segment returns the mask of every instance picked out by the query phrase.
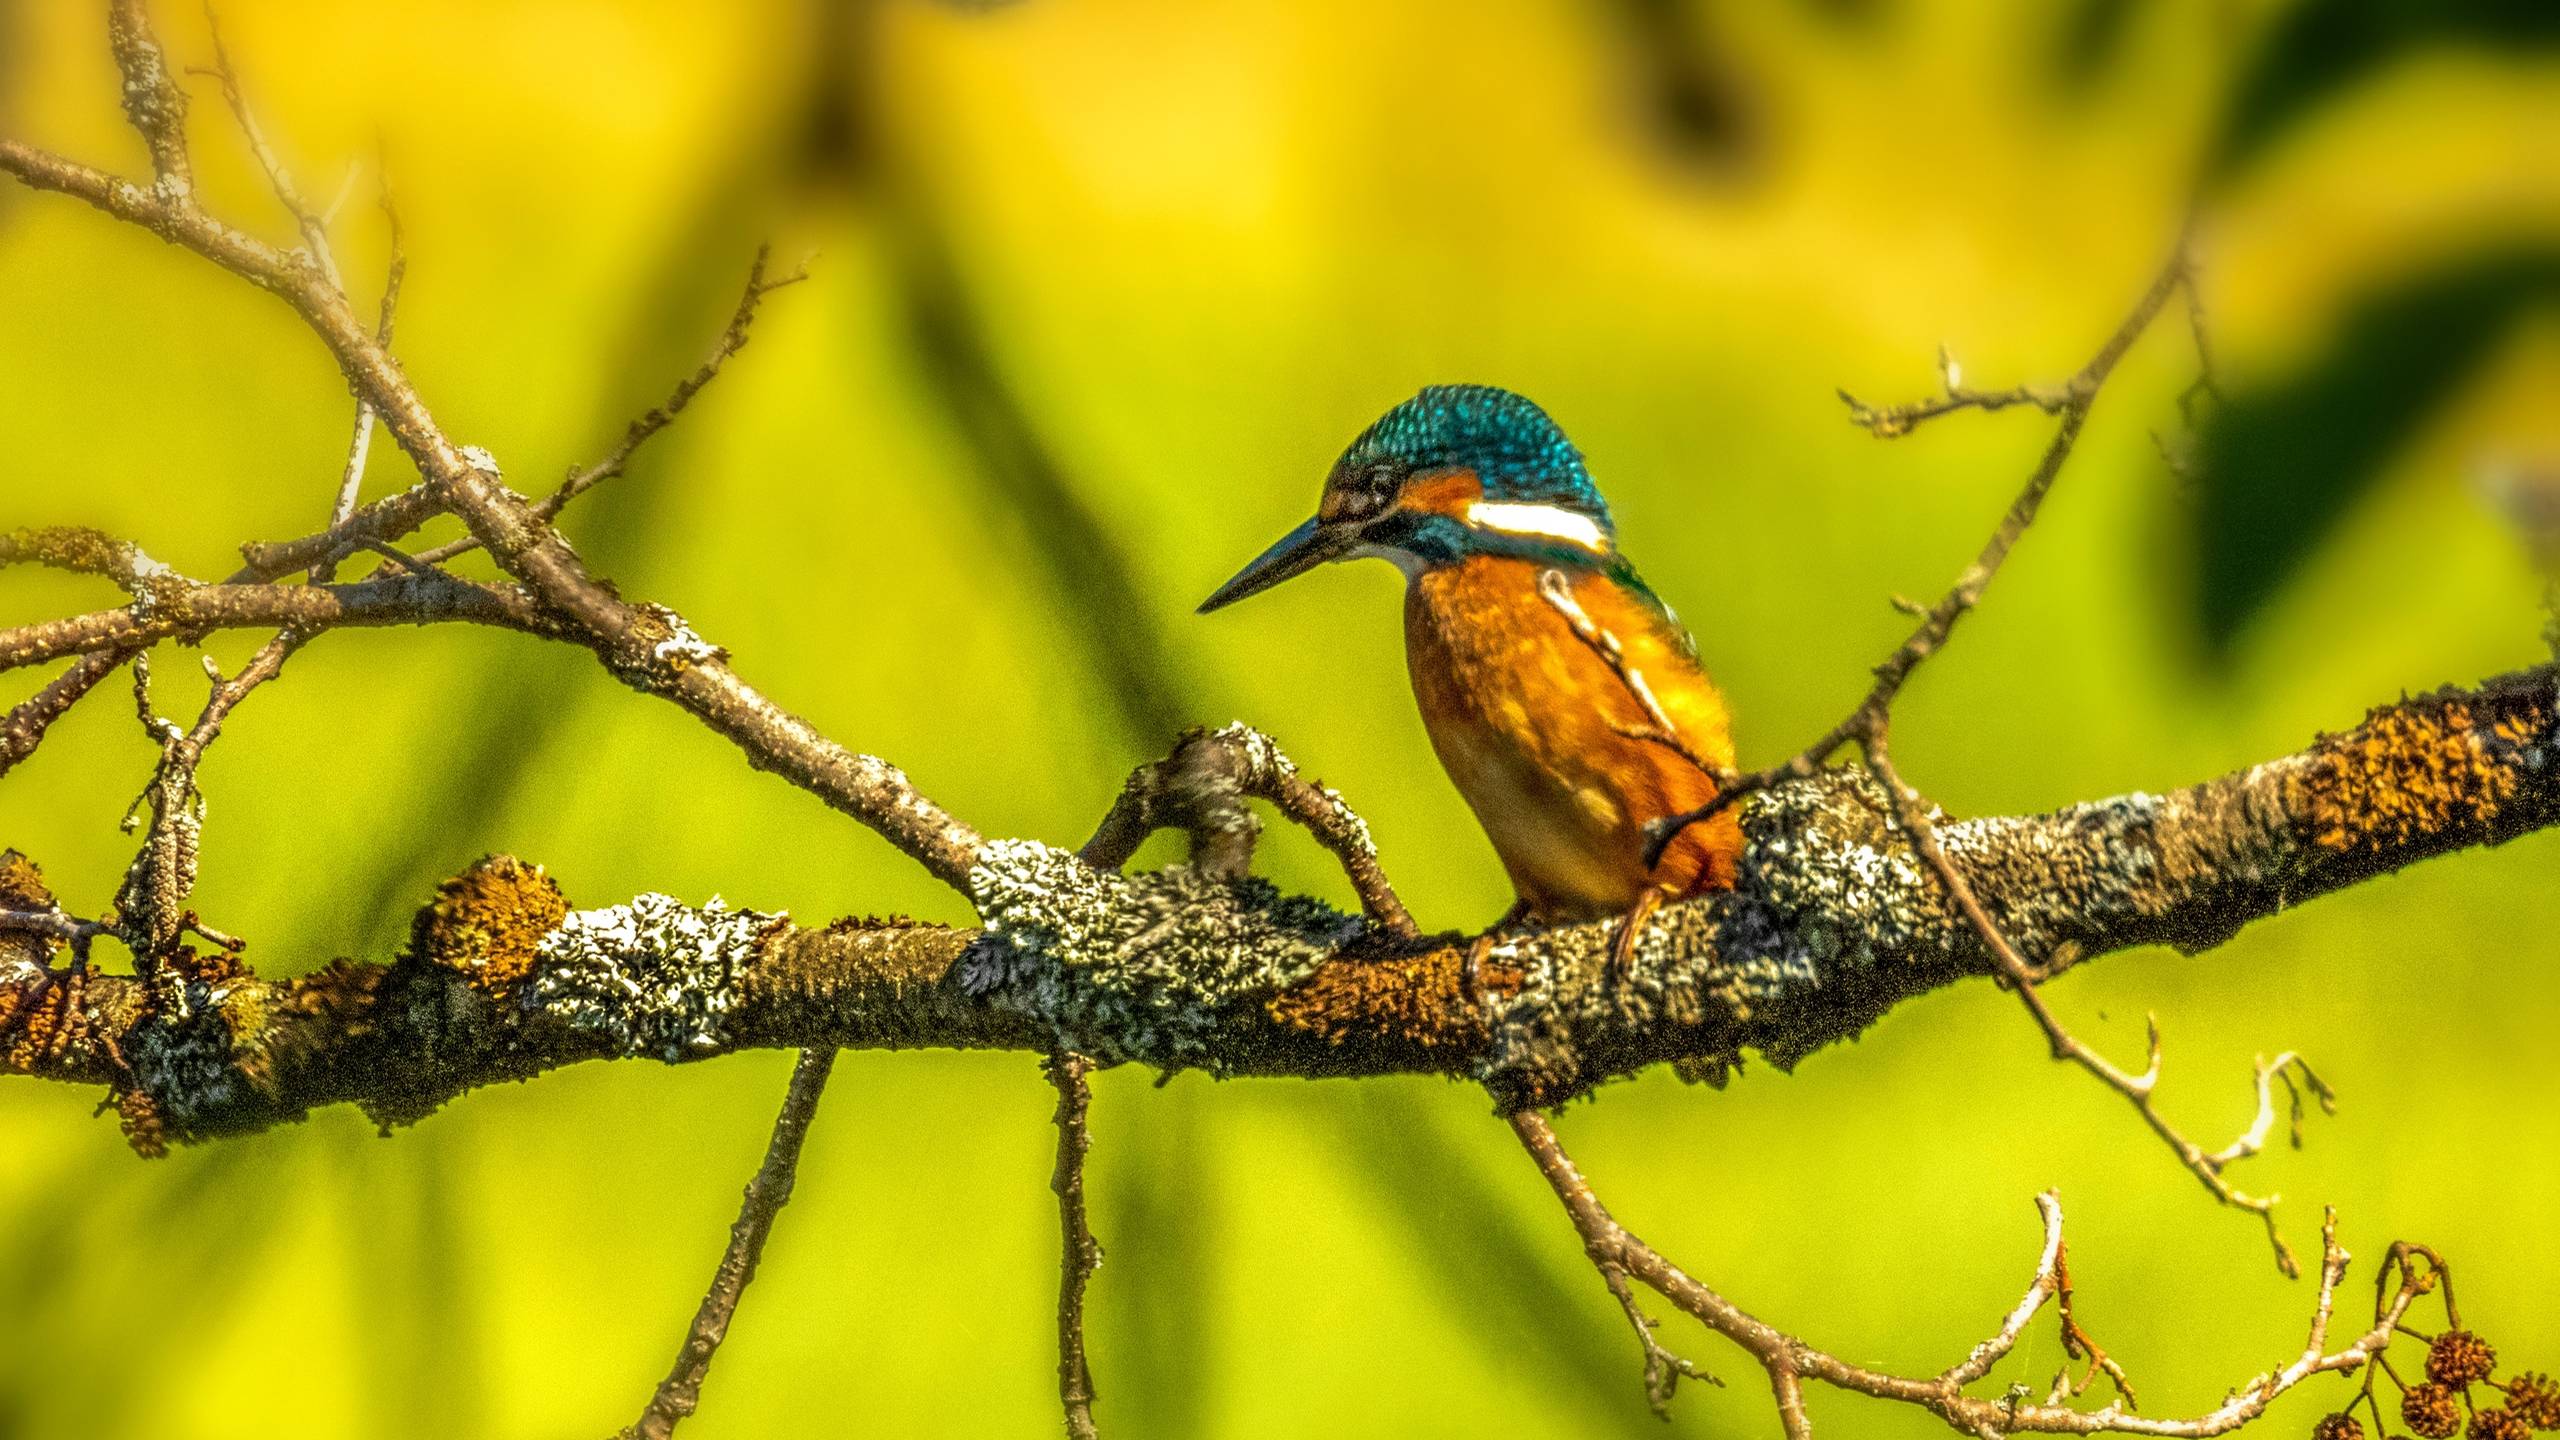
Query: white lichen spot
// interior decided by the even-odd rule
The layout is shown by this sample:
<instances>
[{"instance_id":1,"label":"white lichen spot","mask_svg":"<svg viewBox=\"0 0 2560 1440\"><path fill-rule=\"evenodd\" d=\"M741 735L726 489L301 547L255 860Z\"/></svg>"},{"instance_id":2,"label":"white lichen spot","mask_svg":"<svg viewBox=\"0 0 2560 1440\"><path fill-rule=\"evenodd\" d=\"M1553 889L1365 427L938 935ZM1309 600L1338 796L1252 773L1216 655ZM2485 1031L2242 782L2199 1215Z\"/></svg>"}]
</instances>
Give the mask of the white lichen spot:
<instances>
[{"instance_id":1,"label":"white lichen spot","mask_svg":"<svg viewBox=\"0 0 2560 1440\"><path fill-rule=\"evenodd\" d=\"M132 597L131 609L138 616L148 616L165 593L185 590L192 583L174 568L149 556L137 547L127 545L125 549L126 561L126 585Z\"/></svg>"},{"instance_id":2,"label":"white lichen spot","mask_svg":"<svg viewBox=\"0 0 2560 1440\"><path fill-rule=\"evenodd\" d=\"M717 897L698 908L654 891L621 906L570 913L539 945L534 978L523 994L525 1008L554 1016L615 1054L646 1055L672 1062L724 1048L722 1021L737 1002L737 975L756 957L763 938L784 916L728 907Z\"/></svg>"},{"instance_id":3,"label":"white lichen spot","mask_svg":"<svg viewBox=\"0 0 2560 1440\"><path fill-rule=\"evenodd\" d=\"M495 478L504 478L499 463L491 451L479 445L466 445L459 448L459 458L473 469Z\"/></svg>"},{"instance_id":4,"label":"white lichen spot","mask_svg":"<svg viewBox=\"0 0 2560 1440\"><path fill-rule=\"evenodd\" d=\"M1106 1062L1133 1058L1166 1068L1219 1063L1218 1034L1236 1003L1292 985L1363 928L1361 920L1312 900L1285 897L1259 879L1226 880L1180 866L1135 878L1106 873L1066 851L1028 840L998 839L980 846L967 885L987 932L962 963L963 987L1043 1020L1076 1049Z\"/></svg>"},{"instance_id":5,"label":"white lichen spot","mask_svg":"<svg viewBox=\"0 0 2560 1440\"><path fill-rule=\"evenodd\" d=\"M1296 773L1294 765L1263 732L1240 720L1231 722L1214 733L1214 738L1243 753L1252 767L1283 776Z\"/></svg>"},{"instance_id":6,"label":"white lichen spot","mask_svg":"<svg viewBox=\"0 0 2560 1440\"><path fill-rule=\"evenodd\" d=\"M1240 720L1232 721L1210 736L1241 755L1257 780L1265 784L1297 775L1297 767L1267 734ZM1323 799L1335 823L1347 834L1361 855L1374 858L1377 850L1365 820L1339 793L1317 782L1313 787Z\"/></svg>"},{"instance_id":7,"label":"white lichen spot","mask_svg":"<svg viewBox=\"0 0 2560 1440\"><path fill-rule=\"evenodd\" d=\"M651 605L644 608L670 632L651 648L651 658L658 665L672 672L680 673L693 666L719 659L722 652L698 634L681 615L663 606Z\"/></svg>"}]
</instances>

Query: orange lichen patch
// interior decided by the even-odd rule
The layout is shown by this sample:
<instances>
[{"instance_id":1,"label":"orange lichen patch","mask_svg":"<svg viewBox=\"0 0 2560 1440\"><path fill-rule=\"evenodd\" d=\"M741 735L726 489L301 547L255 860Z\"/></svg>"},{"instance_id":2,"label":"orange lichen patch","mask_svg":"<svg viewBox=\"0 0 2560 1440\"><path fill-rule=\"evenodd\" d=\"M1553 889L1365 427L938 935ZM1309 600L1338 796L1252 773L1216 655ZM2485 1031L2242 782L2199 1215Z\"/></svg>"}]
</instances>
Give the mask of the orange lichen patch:
<instances>
[{"instance_id":1,"label":"orange lichen patch","mask_svg":"<svg viewBox=\"0 0 2560 1440\"><path fill-rule=\"evenodd\" d=\"M0 909L40 911L50 910L56 903L36 863L15 849L0 851ZM24 932L0 932L0 961L20 959L40 965L48 962L60 947L60 942L50 937ZM5 1026L11 998L0 993L0 1026Z\"/></svg>"},{"instance_id":2,"label":"orange lichen patch","mask_svg":"<svg viewBox=\"0 0 2560 1440\"><path fill-rule=\"evenodd\" d=\"M1401 1042L1420 1052L1475 1053L1487 1045L1490 1036L1478 1005L1464 996L1460 982L1461 949L1443 948L1424 953L1383 958L1345 958L1328 963L1265 1003L1268 1012L1279 1024L1314 1034L1337 1046L1349 1040ZM1515 973L1489 966L1480 978L1486 990L1516 990L1522 979Z\"/></svg>"},{"instance_id":3,"label":"orange lichen patch","mask_svg":"<svg viewBox=\"0 0 2560 1440\"><path fill-rule=\"evenodd\" d=\"M412 954L417 960L463 972L477 987L503 994L530 969L541 941L559 925L569 909L560 889L541 868L504 855L492 855L439 886L436 898L419 912L413 924Z\"/></svg>"},{"instance_id":4,"label":"orange lichen patch","mask_svg":"<svg viewBox=\"0 0 2560 1440\"><path fill-rule=\"evenodd\" d=\"M49 909L55 902L54 897L45 883L39 866L31 859L15 849L0 851L0 908L31 910Z\"/></svg>"},{"instance_id":5,"label":"orange lichen patch","mask_svg":"<svg viewBox=\"0 0 2560 1440\"><path fill-rule=\"evenodd\" d=\"M28 1016L24 1026L30 1028L38 1023L44 1000L51 991L39 991L28 985L14 985L0 989L0 1047L0 1067L22 1072L30 1068L30 1058L38 1050L29 1045L20 1023L22 1011Z\"/></svg>"},{"instance_id":6,"label":"orange lichen patch","mask_svg":"<svg viewBox=\"0 0 2560 1440\"><path fill-rule=\"evenodd\" d=\"M239 1067L255 1084L269 1085L279 1067L301 1062L313 1048L360 1041L377 1032L376 1004L393 970L340 958L309 974L272 988L267 1032L256 1049L240 1056Z\"/></svg>"},{"instance_id":7,"label":"orange lichen patch","mask_svg":"<svg viewBox=\"0 0 2560 1440\"><path fill-rule=\"evenodd\" d=\"M201 953L186 947L181 947L163 962L180 976L210 986L233 980L251 978L252 972L249 966L232 952L218 949Z\"/></svg>"},{"instance_id":8,"label":"orange lichen patch","mask_svg":"<svg viewBox=\"0 0 2560 1440\"><path fill-rule=\"evenodd\" d=\"M2493 823L2519 783L2513 757L2536 737L2536 717L2510 711L2480 717L2467 699L2419 700L2373 712L2358 730L2320 739L2288 808L2307 819L2311 844L2334 854L2399 851L2428 840L2477 833Z\"/></svg>"},{"instance_id":9,"label":"orange lichen patch","mask_svg":"<svg viewBox=\"0 0 2560 1440\"><path fill-rule=\"evenodd\" d=\"M323 1029L344 1037L360 1037L370 1033L374 1024L368 1016L392 972L384 967L340 958L315 971L277 987L272 1003L277 1029L290 1032ZM328 1017L330 1024L324 1028L286 1023L314 1017Z\"/></svg>"}]
</instances>

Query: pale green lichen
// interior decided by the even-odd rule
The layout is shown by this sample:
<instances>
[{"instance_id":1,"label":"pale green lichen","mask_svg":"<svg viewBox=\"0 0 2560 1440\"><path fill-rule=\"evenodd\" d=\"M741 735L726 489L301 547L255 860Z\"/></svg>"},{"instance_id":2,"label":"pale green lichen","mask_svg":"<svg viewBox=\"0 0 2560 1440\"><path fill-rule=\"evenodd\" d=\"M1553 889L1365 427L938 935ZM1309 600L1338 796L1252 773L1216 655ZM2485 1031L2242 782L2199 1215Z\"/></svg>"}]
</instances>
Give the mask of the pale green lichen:
<instances>
[{"instance_id":1,"label":"pale green lichen","mask_svg":"<svg viewBox=\"0 0 2560 1440\"><path fill-rule=\"evenodd\" d=\"M1864 772L1841 769L1749 797L1742 816L1746 841L1735 890L1663 908L1640 932L1630 976L1615 981L1606 974L1606 925L1540 933L1532 942L1495 946L1490 962L1520 970L1526 982L1498 1010L1480 1077L1499 1092L1537 1098L1574 1093L1638 1062L1613 1054L1634 1038L1671 1025L1697 1032L1706 1046L1693 1067L1711 1075L1736 1063L1746 1042L1785 1065L1814 1043L1855 1031L1836 1023L1844 1005L1865 1009L1859 998L1897 992L1932 966L1947 965L1950 912L1916 856L1893 830L1882 791Z\"/></svg>"},{"instance_id":2,"label":"pale green lichen","mask_svg":"<svg viewBox=\"0 0 2560 1440\"><path fill-rule=\"evenodd\" d=\"M1946 829L1944 843L1950 858L1966 873L2007 940L2028 962L2041 964L2073 935L2111 929L2121 922L2161 908L2161 861L2155 837L2164 817L2180 802L2137 792L2036 817L2003 817L1973 821ZM2229 877L2248 881L2256 874L2245 854L2229 857Z\"/></svg>"},{"instance_id":3,"label":"pale green lichen","mask_svg":"<svg viewBox=\"0 0 2560 1440\"><path fill-rule=\"evenodd\" d=\"M986 930L961 963L963 987L1033 1017L1056 1032L1062 1044L1106 1063L1136 1059L1168 1070L1191 1066L1220 1069L1217 1038L1238 1006L1254 1006L1300 979L1361 931L1364 922L1306 897L1284 897L1266 881L1216 878L1182 866L1132 878L1102 871L1068 852L1028 840L997 840L981 846L968 888Z\"/></svg>"},{"instance_id":4,"label":"pale green lichen","mask_svg":"<svg viewBox=\"0 0 2560 1440\"><path fill-rule=\"evenodd\" d=\"M650 1056L673 1063L725 1048L724 1019L737 1002L738 979L783 916L727 907L717 898L698 908L653 891L618 907L570 912L540 944L532 977L523 988L523 1008L561 1022L607 1055Z\"/></svg>"}]
</instances>

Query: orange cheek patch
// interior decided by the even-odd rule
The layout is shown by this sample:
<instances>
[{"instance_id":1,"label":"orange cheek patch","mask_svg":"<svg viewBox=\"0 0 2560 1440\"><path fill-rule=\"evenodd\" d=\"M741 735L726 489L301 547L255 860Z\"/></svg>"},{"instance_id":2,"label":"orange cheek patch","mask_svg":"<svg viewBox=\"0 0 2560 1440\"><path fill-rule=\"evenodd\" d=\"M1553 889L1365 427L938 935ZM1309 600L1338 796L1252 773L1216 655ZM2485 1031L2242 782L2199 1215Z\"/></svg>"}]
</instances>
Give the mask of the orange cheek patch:
<instances>
[{"instance_id":1,"label":"orange cheek patch","mask_svg":"<svg viewBox=\"0 0 2560 1440\"><path fill-rule=\"evenodd\" d=\"M1409 481L1400 494L1399 508L1462 518L1467 507L1483 498L1484 490L1478 474L1471 469L1459 468L1426 474Z\"/></svg>"}]
</instances>

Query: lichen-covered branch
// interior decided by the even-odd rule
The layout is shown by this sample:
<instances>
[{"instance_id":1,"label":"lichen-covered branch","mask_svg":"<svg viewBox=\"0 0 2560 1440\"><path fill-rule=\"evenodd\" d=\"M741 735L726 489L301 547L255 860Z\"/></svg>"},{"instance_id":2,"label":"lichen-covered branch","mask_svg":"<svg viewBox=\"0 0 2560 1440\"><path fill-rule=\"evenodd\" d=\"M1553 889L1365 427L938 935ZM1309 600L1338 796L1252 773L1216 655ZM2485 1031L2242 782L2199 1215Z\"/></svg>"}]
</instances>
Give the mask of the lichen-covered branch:
<instances>
[{"instance_id":1,"label":"lichen-covered branch","mask_svg":"<svg viewBox=\"0 0 2560 1440\"><path fill-rule=\"evenodd\" d=\"M1534 932L1498 945L1482 1006L1461 999L1457 937L1405 941L1319 901L1185 867L1125 878L1033 840L988 842L968 880L983 931L863 920L804 927L779 916L652 895L602 909L574 910L537 868L500 858L456 877L421 914L409 952L385 963L340 962L290 980L257 977L232 955L180 956L169 1003L121 976L89 975L76 995L40 962L53 943L37 931L0 956L0 1071L112 1086L172 1140L260 1130L326 1104L355 1103L386 1124L414 1119L464 1091L587 1059L689 1060L748 1048L996 1048L1218 1073L1320 1077L1422 1072L1478 1078L1504 1107L1556 1104L1612 1077L1670 1060L1715 1077L1751 1049L1782 1065L1859 1031L1902 999L1993 968L1978 932L1950 907L1863 772L1840 770L1770 788L1745 808L1747 847L1737 890L1666 907L1647 929L1626 982L1606 978L1607 924ZM2032 953L2091 957L2143 944L2207 949L2252 920L2448 849L2497 843L2560 821L2560 669L2549 668L2393 704L2297 753L2168 794L2130 794L2041 815L1938 823L1940 843L2001 928ZM23 883L1 909L48 911L52 898Z\"/></svg>"}]
</instances>

